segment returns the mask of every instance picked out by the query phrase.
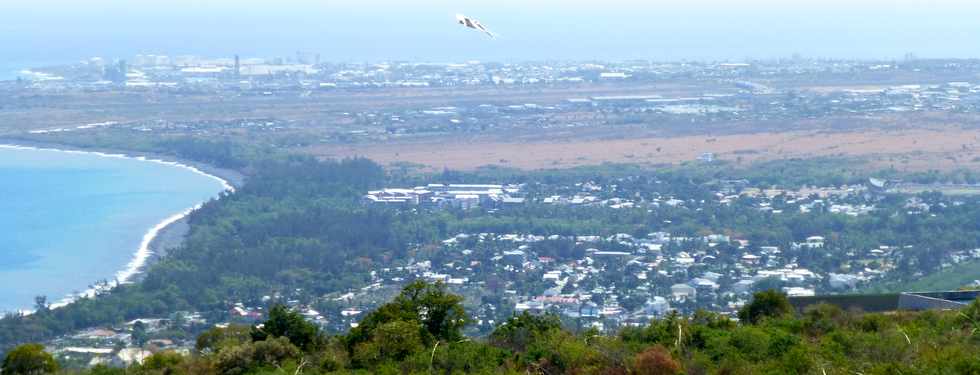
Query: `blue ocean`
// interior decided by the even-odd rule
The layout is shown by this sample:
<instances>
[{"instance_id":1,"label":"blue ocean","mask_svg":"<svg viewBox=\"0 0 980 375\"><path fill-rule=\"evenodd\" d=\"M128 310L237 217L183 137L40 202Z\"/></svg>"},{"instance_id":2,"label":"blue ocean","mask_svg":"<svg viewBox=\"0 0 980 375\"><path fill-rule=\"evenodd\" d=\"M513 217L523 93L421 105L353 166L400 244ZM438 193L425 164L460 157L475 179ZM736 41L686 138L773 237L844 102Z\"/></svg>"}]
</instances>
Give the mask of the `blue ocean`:
<instances>
[{"instance_id":1,"label":"blue ocean","mask_svg":"<svg viewBox=\"0 0 980 375\"><path fill-rule=\"evenodd\" d=\"M130 266L148 231L162 222L217 195L225 187L220 180L183 167L134 159L34 149L14 149L0 147L0 311L13 311L32 308L35 296L46 296L49 302L56 302L73 293L84 291L99 280L113 280Z\"/></svg>"}]
</instances>

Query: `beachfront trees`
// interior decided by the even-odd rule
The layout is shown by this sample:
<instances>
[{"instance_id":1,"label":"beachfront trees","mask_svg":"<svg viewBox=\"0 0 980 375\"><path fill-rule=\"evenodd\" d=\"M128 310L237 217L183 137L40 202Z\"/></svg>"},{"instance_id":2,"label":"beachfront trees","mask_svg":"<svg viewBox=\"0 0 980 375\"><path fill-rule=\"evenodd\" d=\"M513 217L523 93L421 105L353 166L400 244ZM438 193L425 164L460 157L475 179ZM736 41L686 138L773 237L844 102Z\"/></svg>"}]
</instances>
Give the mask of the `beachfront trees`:
<instances>
[{"instance_id":1,"label":"beachfront trees","mask_svg":"<svg viewBox=\"0 0 980 375\"><path fill-rule=\"evenodd\" d=\"M17 347L12 350L6 355L0 368L0 373L5 374L32 375L53 373L57 371L59 367L57 363L51 355L45 351L43 346L39 344L25 344Z\"/></svg>"}]
</instances>

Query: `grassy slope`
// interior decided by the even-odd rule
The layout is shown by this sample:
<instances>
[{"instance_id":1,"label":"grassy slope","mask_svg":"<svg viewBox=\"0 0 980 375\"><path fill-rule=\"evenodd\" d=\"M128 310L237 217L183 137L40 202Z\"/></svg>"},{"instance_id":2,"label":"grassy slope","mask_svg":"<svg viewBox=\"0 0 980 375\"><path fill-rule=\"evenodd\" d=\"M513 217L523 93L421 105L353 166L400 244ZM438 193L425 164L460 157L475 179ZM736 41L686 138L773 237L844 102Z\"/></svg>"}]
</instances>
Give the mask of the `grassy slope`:
<instances>
[{"instance_id":1,"label":"grassy slope","mask_svg":"<svg viewBox=\"0 0 980 375\"><path fill-rule=\"evenodd\" d=\"M969 261L954 266L940 272L928 275L913 281L908 282L901 284L885 285L880 287L880 289L894 292L911 291L937 291L956 290L971 283L975 280L980 279L980 261Z\"/></svg>"}]
</instances>

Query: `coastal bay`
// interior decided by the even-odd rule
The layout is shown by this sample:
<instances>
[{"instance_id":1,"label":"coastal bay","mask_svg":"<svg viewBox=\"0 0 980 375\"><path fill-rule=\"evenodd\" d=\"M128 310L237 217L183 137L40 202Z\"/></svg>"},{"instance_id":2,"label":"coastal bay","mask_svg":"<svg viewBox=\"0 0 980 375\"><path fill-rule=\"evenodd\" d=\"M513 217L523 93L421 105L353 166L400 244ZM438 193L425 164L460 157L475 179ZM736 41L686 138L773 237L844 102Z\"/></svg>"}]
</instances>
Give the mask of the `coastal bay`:
<instances>
[{"instance_id":1,"label":"coastal bay","mask_svg":"<svg viewBox=\"0 0 980 375\"><path fill-rule=\"evenodd\" d=\"M191 209L232 187L227 181L194 167L172 161L157 160L143 156L125 156L116 154L0 146L0 311L20 311L30 309L36 295L45 295L49 302L64 302L77 295L91 293L91 286L102 280L110 283L132 281L154 254L179 244L187 225L181 220Z\"/></svg>"}]
</instances>

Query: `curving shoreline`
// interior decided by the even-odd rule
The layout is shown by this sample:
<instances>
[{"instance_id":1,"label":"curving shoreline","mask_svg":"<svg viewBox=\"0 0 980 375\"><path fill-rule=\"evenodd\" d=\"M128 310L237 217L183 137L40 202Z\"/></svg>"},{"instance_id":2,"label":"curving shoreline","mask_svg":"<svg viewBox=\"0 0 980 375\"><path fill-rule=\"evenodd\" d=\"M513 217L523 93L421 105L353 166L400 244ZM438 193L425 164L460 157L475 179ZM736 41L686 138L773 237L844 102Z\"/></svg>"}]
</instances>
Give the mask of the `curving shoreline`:
<instances>
[{"instance_id":1,"label":"curving shoreline","mask_svg":"<svg viewBox=\"0 0 980 375\"><path fill-rule=\"evenodd\" d=\"M93 297L99 293L119 285L133 282L134 277L138 276L146 266L154 253L152 247L160 235L170 227L183 220L190 214L202 206L206 202L202 202L180 212L171 215L155 225L145 232L137 249L132 258L123 269L116 272L113 281L103 285L90 286L87 290L77 294L67 296L51 304L51 308L57 308L65 306L79 298L86 297ZM235 192L235 187L226 179L204 171L190 163L186 163L141 155L95 151L88 151L41 146L33 146L13 144L0 144L2 149L51 151L72 154L83 154L111 158L118 158L142 161L181 168L217 181L222 185L223 189L218 196L223 192ZM22 311L22 313L28 314L32 311Z\"/></svg>"}]
</instances>

